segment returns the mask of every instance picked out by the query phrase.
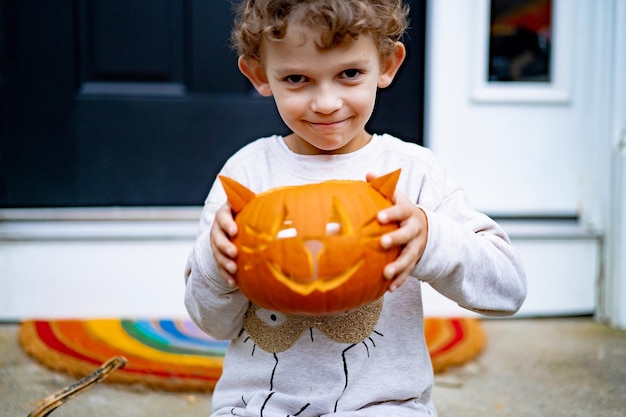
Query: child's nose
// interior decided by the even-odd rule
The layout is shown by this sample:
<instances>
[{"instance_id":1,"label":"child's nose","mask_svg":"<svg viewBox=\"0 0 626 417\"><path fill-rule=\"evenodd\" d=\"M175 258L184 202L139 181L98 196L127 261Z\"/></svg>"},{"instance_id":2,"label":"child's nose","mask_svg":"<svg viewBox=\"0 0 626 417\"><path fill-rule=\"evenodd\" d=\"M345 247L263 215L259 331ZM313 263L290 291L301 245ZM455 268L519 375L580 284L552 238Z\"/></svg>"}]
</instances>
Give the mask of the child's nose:
<instances>
[{"instance_id":1,"label":"child's nose","mask_svg":"<svg viewBox=\"0 0 626 417\"><path fill-rule=\"evenodd\" d=\"M329 86L327 86L318 88L313 99L311 103L311 109L317 113L328 114L332 113L340 108L342 104L342 101L338 94Z\"/></svg>"}]
</instances>

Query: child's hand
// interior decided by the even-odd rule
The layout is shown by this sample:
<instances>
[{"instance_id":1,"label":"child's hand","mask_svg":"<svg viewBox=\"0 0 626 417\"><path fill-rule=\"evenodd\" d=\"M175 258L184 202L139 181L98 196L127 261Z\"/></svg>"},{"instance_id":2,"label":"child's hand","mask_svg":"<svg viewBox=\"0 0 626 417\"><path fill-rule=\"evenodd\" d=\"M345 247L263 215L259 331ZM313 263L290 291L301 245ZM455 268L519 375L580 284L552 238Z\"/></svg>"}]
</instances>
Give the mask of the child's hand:
<instances>
[{"instance_id":1,"label":"child's hand","mask_svg":"<svg viewBox=\"0 0 626 417\"><path fill-rule=\"evenodd\" d=\"M393 206L378 212L378 220L383 224L397 222L401 226L396 230L381 236L381 246L385 249L400 246L402 249L397 259L384 268L384 277L395 280L390 287L390 291L394 291L405 282L424 252L427 240L428 228L427 218L424 212L413 203L402 193L396 192ZM371 174L367 174L368 181L376 177Z\"/></svg>"},{"instance_id":2,"label":"child's hand","mask_svg":"<svg viewBox=\"0 0 626 417\"><path fill-rule=\"evenodd\" d=\"M221 275L225 282L231 287L235 287L235 281L233 277L237 270L237 266L234 260L237 255L237 247L229 240L237 234L237 226L235 222L230 208L227 204L223 204L217 211L210 232L210 244Z\"/></svg>"}]
</instances>

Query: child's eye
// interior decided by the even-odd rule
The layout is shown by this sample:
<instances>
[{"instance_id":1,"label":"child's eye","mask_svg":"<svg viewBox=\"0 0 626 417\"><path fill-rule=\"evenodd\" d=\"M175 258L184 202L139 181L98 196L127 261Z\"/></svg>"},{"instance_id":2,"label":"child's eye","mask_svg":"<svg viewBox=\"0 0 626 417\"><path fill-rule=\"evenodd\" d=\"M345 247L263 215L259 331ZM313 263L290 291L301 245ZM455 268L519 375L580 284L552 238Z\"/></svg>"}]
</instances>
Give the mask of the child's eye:
<instances>
[{"instance_id":1,"label":"child's eye","mask_svg":"<svg viewBox=\"0 0 626 417\"><path fill-rule=\"evenodd\" d=\"M302 75L296 74L292 75L289 75L284 78L285 81L291 84L297 84L302 83L306 81L306 77Z\"/></svg>"},{"instance_id":2,"label":"child's eye","mask_svg":"<svg viewBox=\"0 0 626 417\"><path fill-rule=\"evenodd\" d=\"M361 71L357 69L349 69L342 72L342 78L351 79L358 77L361 73Z\"/></svg>"}]
</instances>

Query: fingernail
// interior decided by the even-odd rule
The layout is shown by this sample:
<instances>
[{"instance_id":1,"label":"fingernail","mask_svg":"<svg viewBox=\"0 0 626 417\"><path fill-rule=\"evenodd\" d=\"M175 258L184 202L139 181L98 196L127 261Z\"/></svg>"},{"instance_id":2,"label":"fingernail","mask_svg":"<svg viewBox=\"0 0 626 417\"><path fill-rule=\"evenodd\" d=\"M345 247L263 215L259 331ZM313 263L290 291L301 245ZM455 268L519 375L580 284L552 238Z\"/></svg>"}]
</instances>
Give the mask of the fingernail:
<instances>
[{"instance_id":1,"label":"fingernail","mask_svg":"<svg viewBox=\"0 0 626 417\"><path fill-rule=\"evenodd\" d=\"M395 269L391 267L387 268L384 271L385 278L390 279L392 279L395 275Z\"/></svg>"},{"instance_id":2,"label":"fingernail","mask_svg":"<svg viewBox=\"0 0 626 417\"><path fill-rule=\"evenodd\" d=\"M381 238L381 245L383 248L387 248L391 245L392 241L392 240L390 236L389 236L386 235Z\"/></svg>"}]
</instances>

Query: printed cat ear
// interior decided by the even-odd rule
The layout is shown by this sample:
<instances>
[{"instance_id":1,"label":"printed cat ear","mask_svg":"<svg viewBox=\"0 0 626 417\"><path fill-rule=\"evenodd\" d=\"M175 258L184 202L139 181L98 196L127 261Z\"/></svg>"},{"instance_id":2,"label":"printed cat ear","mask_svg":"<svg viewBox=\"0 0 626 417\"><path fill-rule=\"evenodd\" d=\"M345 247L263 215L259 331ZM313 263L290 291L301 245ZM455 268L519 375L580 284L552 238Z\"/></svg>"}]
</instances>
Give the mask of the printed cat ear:
<instances>
[{"instance_id":1,"label":"printed cat ear","mask_svg":"<svg viewBox=\"0 0 626 417\"><path fill-rule=\"evenodd\" d=\"M250 190L238 182L228 177L219 174L219 178L226 193L229 205L234 212L238 213L255 197L255 193Z\"/></svg>"},{"instance_id":2,"label":"printed cat ear","mask_svg":"<svg viewBox=\"0 0 626 417\"><path fill-rule=\"evenodd\" d=\"M388 199L392 200L395 192L396 186L401 172L401 168L397 170L369 181L369 184L375 189Z\"/></svg>"}]
</instances>

